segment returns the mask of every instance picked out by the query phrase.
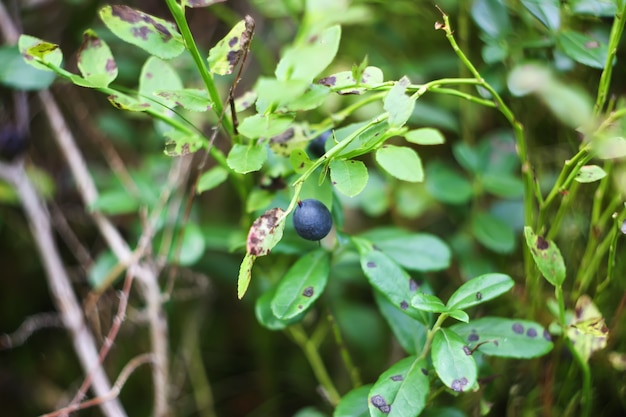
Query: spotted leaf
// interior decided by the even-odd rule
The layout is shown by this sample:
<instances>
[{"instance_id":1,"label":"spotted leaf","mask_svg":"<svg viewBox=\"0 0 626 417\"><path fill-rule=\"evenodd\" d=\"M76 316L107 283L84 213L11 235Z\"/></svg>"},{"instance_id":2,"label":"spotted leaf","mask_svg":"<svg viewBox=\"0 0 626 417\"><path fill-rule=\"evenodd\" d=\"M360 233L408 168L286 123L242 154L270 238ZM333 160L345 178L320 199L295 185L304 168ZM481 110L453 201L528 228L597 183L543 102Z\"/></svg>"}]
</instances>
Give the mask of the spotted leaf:
<instances>
[{"instance_id":1,"label":"spotted leaf","mask_svg":"<svg viewBox=\"0 0 626 417\"><path fill-rule=\"evenodd\" d=\"M525 227L524 232L526 243L539 270L543 275L546 280L555 286L560 286L564 282L566 275L566 268L560 251L554 242L546 239L541 236L535 234L530 227Z\"/></svg>"},{"instance_id":2,"label":"spotted leaf","mask_svg":"<svg viewBox=\"0 0 626 417\"><path fill-rule=\"evenodd\" d=\"M436 332L432 343L432 357L433 365L439 377L445 385L454 391L459 392L467 391L473 388L477 380L477 366L473 356L469 353L467 345L463 339L452 330L443 328Z\"/></svg>"},{"instance_id":3,"label":"spotted leaf","mask_svg":"<svg viewBox=\"0 0 626 417\"><path fill-rule=\"evenodd\" d=\"M78 53L78 60L77 65L83 77L95 87L106 87L118 76L118 69L115 61L107 44L92 30L88 29L83 34L83 42Z\"/></svg>"},{"instance_id":4,"label":"spotted leaf","mask_svg":"<svg viewBox=\"0 0 626 417\"><path fill-rule=\"evenodd\" d=\"M210 70L215 74L222 75L231 74L236 66L242 58L246 49L251 41L254 29L254 21L251 16L246 16L244 20L239 21L224 38L219 41L209 52L208 58L207 58Z\"/></svg>"}]
</instances>

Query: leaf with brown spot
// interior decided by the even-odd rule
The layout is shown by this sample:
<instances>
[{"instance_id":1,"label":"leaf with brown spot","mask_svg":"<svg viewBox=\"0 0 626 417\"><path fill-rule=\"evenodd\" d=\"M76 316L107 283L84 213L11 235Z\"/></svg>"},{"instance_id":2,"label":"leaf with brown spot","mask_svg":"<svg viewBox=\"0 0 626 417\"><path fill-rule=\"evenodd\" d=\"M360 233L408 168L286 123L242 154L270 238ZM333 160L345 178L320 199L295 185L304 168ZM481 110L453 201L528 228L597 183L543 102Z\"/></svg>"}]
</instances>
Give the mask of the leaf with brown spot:
<instances>
[{"instance_id":1,"label":"leaf with brown spot","mask_svg":"<svg viewBox=\"0 0 626 417\"><path fill-rule=\"evenodd\" d=\"M605 324L604 318L590 297L586 295L582 295L576 302L575 314L571 322L567 333L575 348L581 355L585 361L588 361L591 355L595 352L603 349L606 347L609 334L609 330Z\"/></svg>"},{"instance_id":2,"label":"leaf with brown spot","mask_svg":"<svg viewBox=\"0 0 626 417\"><path fill-rule=\"evenodd\" d=\"M18 42L19 50L28 64L38 69L49 71L53 70L44 64L48 64L54 67L60 67L63 59L62 53L58 45L47 42L35 37L27 35L21 35Z\"/></svg>"},{"instance_id":3,"label":"leaf with brown spot","mask_svg":"<svg viewBox=\"0 0 626 417\"><path fill-rule=\"evenodd\" d=\"M554 242L546 239L541 236L535 234L530 227L525 227L524 232L526 243L539 270L547 281L556 287L562 285L566 277L566 268L560 251Z\"/></svg>"},{"instance_id":4,"label":"leaf with brown spot","mask_svg":"<svg viewBox=\"0 0 626 417\"><path fill-rule=\"evenodd\" d=\"M211 72L215 74L222 75L231 74L243 56L246 49L251 41L254 29L254 21L250 16L246 16L246 18L238 22L225 37L218 42L210 51L207 59Z\"/></svg>"},{"instance_id":5,"label":"leaf with brown spot","mask_svg":"<svg viewBox=\"0 0 626 417\"><path fill-rule=\"evenodd\" d=\"M104 88L114 81L118 74L118 69L109 47L93 30L87 29L83 34L83 42L78 53L78 67L82 75L93 87Z\"/></svg>"},{"instance_id":6,"label":"leaf with brown spot","mask_svg":"<svg viewBox=\"0 0 626 417\"><path fill-rule=\"evenodd\" d=\"M271 249L281 240L286 221L285 212L282 208L273 208L268 210L262 215L254 221L249 231L247 239L247 252L252 255L257 256L264 256L270 253Z\"/></svg>"},{"instance_id":7,"label":"leaf with brown spot","mask_svg":"<svg viewBox=\"0 0 626 417\"><path fill-rule=\"evenodd\" d=\"M124 41L139 47L151 54L163 59L170 59L179 55L186 49L182 38L175 24L124 5L115 5L111 6L107 5L100 9L99 13L102 20L109 29L117 36Z\"/></svg>"}]
</instances>

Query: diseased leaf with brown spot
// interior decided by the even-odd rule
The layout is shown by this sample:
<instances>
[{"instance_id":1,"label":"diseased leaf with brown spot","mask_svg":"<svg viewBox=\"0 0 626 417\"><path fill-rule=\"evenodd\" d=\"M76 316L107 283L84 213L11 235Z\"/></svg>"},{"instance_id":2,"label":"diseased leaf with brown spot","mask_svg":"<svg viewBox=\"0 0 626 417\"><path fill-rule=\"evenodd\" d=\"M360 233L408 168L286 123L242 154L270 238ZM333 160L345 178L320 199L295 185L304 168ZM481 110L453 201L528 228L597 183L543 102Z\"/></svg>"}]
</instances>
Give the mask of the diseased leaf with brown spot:
<instances>
[{"instance_id":1,"label":"diseased leaf with brown spot","mask_svg":"<svg viewBox=\"0 0 626 417\"><path fill-rule=\"evenodd\" d=\"M107 44L92 30L88 29L83 34L83 42L79 50L77 64L82 75L92 86L103 88L108 86L118 76L118 69L112 54Z\"/></svg>"},{"instance_id":2,"label":"diseased leaf with brown spot","mask_svg":"<svg viewBox=\"0 0 626 417\"><path fill-rule=\"evenodd\" d=\"M248 234L247 241L247 252L255 256L263 256L269 254L272 248L281 240L285 224L285 211L280 208L271 208L253 222Z\"/></svg>"},{"instance_id":3,"label":"diseased leaf with brown spot","mask_svg":"<svg viewBox=\"0 0 626 417\"><path fill-rule=\"evenodd\" d=\"M53 71L49 67L43 64L49 64L55 67L60 67L63 59L62 53L58 45L47 42L35 37L27 35L21 35L18 42L19 50L28 64L38 69L49 71Z\"/></svg>"},{"instance_id":4,"label":"diseased leaf with brown spot","mask_svg":"<svg viewBox=\"0 0 626 417\"><path fill-rule=\"evenodd\" d=\"M330 87L339 94L355 94L359 95L366 91L366 87L360 87L360 85L369 86L378 84L384 81L382 70L376 67L370 66L363 71L359 84L354 78L352 71L344 71L322 78L317 81L318 84Z\"/></svg>"},{"instance_id":5,"label":"diseased leaf with brown spot","mask_svg":"<svg viewBox=\"0 0 626 417\"><path fill-rule=\"evenodd\" d=\"M175 24L124 5L115 5L111 6L104 6L99 13L102 20L105 24L116 36L125 41L141 48L153 55L163 59L171 59L181 54L185 49L184 42Z\"/></svg>"},{"instance_id":6,"label":"diseased leaf with brown spot","mask_svg":"<svg viewBox=\"0 0 626 417\"><path fill-rule=\"evenodd\" d=\"M182 156L197 152L200 149L206 144L206 139L198 135L190 135L187 133L173 130L165 133L164 134L168 140L165 145L164 153L169 156L175 157Z\"/></svg>"},{"instance_id":7,"label":"diseased leaf with brown spot","mask_svg":"<svg viewBox=\"0 0 626 417\"><path fill-rule=\"evenodd\" d=\"M212 73L222 75L231 74L243 56L252 38L255 24L253 17L246 16L243 20L239 21L224 38L219 41L210 51L207 60Z\"/></svg>"},{"instance_id":8,"label":"diseased leaf with brown spot","mask_svg":"<svg viewBox=\"0 0 626 417\"><path fill-rule=\"evenodd\" d=\"M603 349L606 347L609 334L609 330L605 324L604 318L589 296L583 295L576 301L575 313L567 333L575 348L578 351L585 361L588 361L591 355L595 352Z\"/></svg>"},{"instance_id":9,"label":"diseased leaf with brown spot","mask_svg":"<svg viewBox=\"0 0 626 417\"><path fill-rule=\"evenodd\" d=\"M192 8L200 8L210 6L217 3L225 2L227 0L183 0L183 5Z\"/></svg>"},{"instance_id":10,"label":"diseased leaf with brown spot","mask_svg":"<svg viewBox=\"0 0 626 417\"><path fill-rule=\"evenodd\" d=\"M208 95L207 91L202 89L182 89L180 90L166 90L154 91L156 95L164 99L164 101L169 107L179 106L187 110L199 112L204 112L209 110L212 108L213 104Z\"/></svg>"},{"instance_id":11,"label":"diseased leaf with brown spot","mask_svg":"<svg viewBox=\"0 0 626 417\"><path fill-rule=\"evenodd\" d=\"M524 232L526 243L539 270L546 280L554 286L561 286L566 277L566 270L563 258L558 248L555 243L540 236L536 235L530 227L525 227Z\"/></svg>"}]
</instances>

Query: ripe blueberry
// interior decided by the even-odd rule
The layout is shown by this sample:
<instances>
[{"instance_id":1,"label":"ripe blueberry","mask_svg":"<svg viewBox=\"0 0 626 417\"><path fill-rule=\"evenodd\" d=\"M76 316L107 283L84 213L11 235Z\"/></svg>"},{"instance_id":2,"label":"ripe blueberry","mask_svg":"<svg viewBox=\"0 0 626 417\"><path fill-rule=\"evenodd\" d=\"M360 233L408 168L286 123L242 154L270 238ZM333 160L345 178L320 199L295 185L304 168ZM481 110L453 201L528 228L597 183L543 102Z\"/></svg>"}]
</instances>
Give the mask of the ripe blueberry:
<instances>
[{"instance_id":1,"label":"ripe blueberry","mask_svg":"<svg viewBox=\"0 0 626 417\"><path fill-rule=\"evenodd\" d=\"M0 159L11 161L25 152L28 145L27 135L15 125L11 124L0 126Z\"/></svg>"},{"instance_id":2,"label":"ripe blueberry","mask_svg":"<svg viewBox=\"0 0 626 417\"><path fill-rule=\"evenodd\" d=\"M326 141L331 134L331 130L323 132L323 133L312 140L307 147L309 155L316 158L319 158L326 153L325 146Z\"/></svg>"},{"instance_id":3,"label":"ripe blueberry","mask_svg":"<svg viewBox=\"0 0 626 417\"><path fill-rule=\"evenodd\" d=\"M298 202L294 212L293 219L294 227L299 236L305 239L313 241L318 241L325 237L330 231L332 227L332 220L330 212L324 204L318 200L314 199L306 199Z\"/></svg>"}]
</instances>

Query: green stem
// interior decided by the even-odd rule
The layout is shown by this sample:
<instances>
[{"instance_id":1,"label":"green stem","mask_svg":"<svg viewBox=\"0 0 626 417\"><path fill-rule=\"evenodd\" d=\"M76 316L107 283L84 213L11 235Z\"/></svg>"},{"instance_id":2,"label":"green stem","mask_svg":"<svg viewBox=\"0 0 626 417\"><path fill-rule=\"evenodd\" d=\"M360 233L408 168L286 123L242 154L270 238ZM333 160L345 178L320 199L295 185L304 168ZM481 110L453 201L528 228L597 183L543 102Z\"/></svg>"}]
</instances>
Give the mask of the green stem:
<instances>
[{"instance_id":1,"label":"green stem","mask_svg":"<svg viewBox=\"0 0 626 417\"><path fill-rule=\"evenodd\" d=\"M432 328L427 332L426 341L423 349L420 355L416 361L418 361L426 358L429 352L432 345L433 340L436 333L441 327L443 323L449 316L447 313L441 313Z\"/></svg>"},{"instance_id":2,"label":"green stem","mask_svg":"<svg viewBox=\"0 0 626 417\"><path fill-rule=\"evenodd\" d=\"M185 16L185 8L174 0L165 0L170 11L180 31L186 46L191 55L203 81L207 89L209 96L213 103L212 107L215 113L218 117L222 117L223 107L221 99L207 65L202 57L193 37ZM232 121L227 118L222 118L222 124L230 136L233 132Z\"/></svg>"},{"instance_id":3,"label":"green stem","mask_svg":"<svg viewBox=\"0 0 626 417\"><path fill-rule=\"evenodd\" d=\"M568 338L567 344L570 351L581 369L582 373L583 384L581 401L582 407L581 417L589 417L591 413L592 402L591 399L591 373L589 365L581 355L575 348L572 343Z\"/></svg>"},{"instance_id":4,"label":"green stem","mask_svg":"<svg viewBox=\"0 0 626 417\"><path fill-rule=\"evenodd\" d=\"M617 243L619 236L622 234L616 231L622 227L624 215L626 210L622 212L622 215L616 217L614 222L615 232L609 246L609 252L607 264L607 275L605 279L602 283L598 285L597 292L598 293L602 292L608 285L612 280L614 274L614 270L616 259L616 252Z\"/></svg>"},{"instance_id":5,"label":"green stem","mask_svg":"<svg viewBox=\"0 0 626 417\"><path fill-rule=\"evenodd\" d=\"M601 113L606 102L610 85L613 66L613 61L615 58L619 42L621 38L625 23L624 19L626 12L626 2L623 2L620 10L616 13L611 30L608 48L608 53L605 62L603 71L600 78L596 102L594 106L594 114L598 115Z\"/></svg>"},{"instance_id":6,"label":"green stem","mask_svg":"<svg viewBox=\"0 0 626 417\"><path fill-rule=\"evenodd\" d=\"M359 369L355 366L349 351L342 336L341 331L335 320L333 315L330 312L328 315L328 321L330 322L336 342L340 349L342 358L350 377L352 383L353 389L362 386L362 381L360 375Z\"/></svg>"},{"instance_id":7,"label":"green stem","mask_svg":"<svg viewBox=\"0 0 626 417\"><path fill-rule=\"evenodd\" d=\"M338 404L341 398L333 383L314 343L309 339L301 325L297 324L287 328L287 330L295 342L303 351L318 381L319 382L328 398L329 402L334 406Z\"/></svg>"}]
</instances>

